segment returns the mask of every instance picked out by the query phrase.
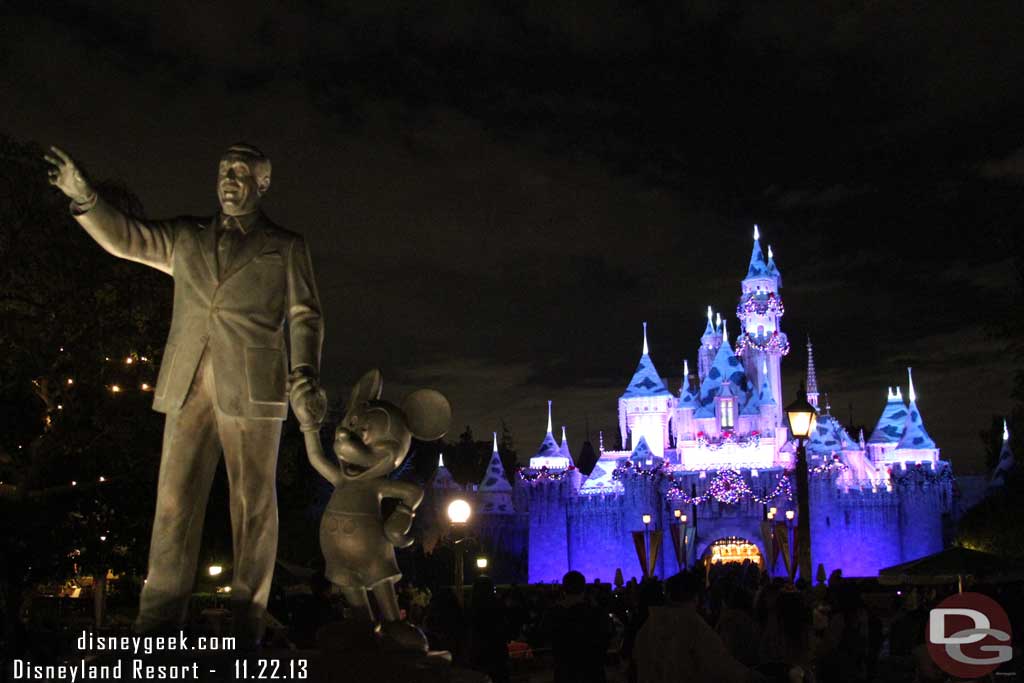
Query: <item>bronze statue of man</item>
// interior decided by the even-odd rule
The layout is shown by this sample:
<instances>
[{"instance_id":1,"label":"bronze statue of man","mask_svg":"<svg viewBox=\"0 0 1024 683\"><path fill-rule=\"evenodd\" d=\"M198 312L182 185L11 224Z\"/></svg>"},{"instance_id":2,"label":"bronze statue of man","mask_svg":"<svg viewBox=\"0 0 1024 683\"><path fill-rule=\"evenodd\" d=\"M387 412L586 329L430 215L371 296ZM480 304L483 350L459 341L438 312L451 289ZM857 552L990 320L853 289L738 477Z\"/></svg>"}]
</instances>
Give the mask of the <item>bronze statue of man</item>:
<instances>
[{"instance_id":1,"label":"bronze statue of man","mask_svg":"<svg viewBox=\"0 0 1024 683\"><path fill-rule=\"evenodd\" d=\"M99 197L68 155L54 146L47 155L50 182L70 198L73 217L101 247L113 255L154 267L174 278L173 316L155 390L153 409L167 414L147 577L135 629L143 633L175 628L184 621L195 576L205 510L217 464L223 451L229 482L234 555L231 594L238 645L254 645L262 636L278 541L276 466L282 422L287 416L289 387L300 378L318 382L323 330L320 306L307 246L301 236L273 224L260 210L260 201L270 187L271 163L262 152L247 143L230 146L220 160L216 189L221 211L210 219L149 220L125 215Z\"/></svg>"}]
</instances>

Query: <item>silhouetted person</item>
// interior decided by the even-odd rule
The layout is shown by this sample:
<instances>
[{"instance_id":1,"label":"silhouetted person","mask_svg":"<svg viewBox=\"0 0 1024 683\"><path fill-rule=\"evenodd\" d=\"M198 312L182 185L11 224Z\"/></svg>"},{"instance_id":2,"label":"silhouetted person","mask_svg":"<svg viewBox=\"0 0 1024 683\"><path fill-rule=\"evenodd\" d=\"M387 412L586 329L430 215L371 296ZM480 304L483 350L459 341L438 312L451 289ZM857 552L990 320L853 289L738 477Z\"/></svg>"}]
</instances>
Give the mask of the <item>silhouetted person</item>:
<instances>
[{"instance_id":1,"label":"silhouetted person","mask_svg":"<svg viewBox=\"0 0 1024 683\"><path fill-rule=\"evenodd\" d=\"M463 643L466 631L466 623L464 613L453 590L448 587L437 592L431 601L426 616L424 627L431 649L436 650L446 650L452 653L453 658L460 661L464 653Z\"/></svg>"},{"instance_id":2,"label":"silhouetted person","mask_svg":"<svg viewBox=\"0 0 1024 683\"><path fill-rule=\"evenodd\" d=\"M550 631L555 662L554 683L601 683L605 681L605 659L611 632L608 614L589 602L585 596L586 582L582 573L570 570L564 577L562 583L564 595L561 601L549 610L547 621Z\"/></svg>"},{"instance_id":3,"label":"silhouetted person","mask_svg":"<svg viewBox=\"0 0 1024 683\"><path fill-rule=\"evenodd\" d=\"M487 673L494 683L509 683L508 653L509 630L506 610L496 597L494 583L489 577L481 576L474 581L472 593L469 656L469 662L472 668Z\"/></svg>"},{"instance_id":4,"label":"silhouetted person","mask_svg":"<svg viewBox=\"0 0 1024 683\"><path fill-rule=\"evenodd\" d=\"M741 682L756 680L755 674L731 656L720 638L697 611L695 602L702 578L688 571L671 577L666 584L670 604L662 607L652 606L648 618L637 635L633 654L636 667L638 683L666 683L680 681L691 683L718 683Z\"/></svg>"}]
</instances>

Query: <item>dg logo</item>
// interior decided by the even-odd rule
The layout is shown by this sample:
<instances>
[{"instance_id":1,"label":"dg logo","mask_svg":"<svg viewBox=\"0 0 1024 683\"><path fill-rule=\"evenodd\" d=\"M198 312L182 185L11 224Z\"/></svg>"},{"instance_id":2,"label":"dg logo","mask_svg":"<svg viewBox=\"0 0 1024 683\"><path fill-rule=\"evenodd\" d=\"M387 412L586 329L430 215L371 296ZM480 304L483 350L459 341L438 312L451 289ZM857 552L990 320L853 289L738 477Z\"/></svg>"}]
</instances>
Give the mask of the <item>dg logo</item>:
<instances>
[{"instance_id":1,"label":"dg logo","mask_svg":"<svg viewBox=\"0 0 1024 683\"><path fill-rule=\"evenodd\" d=\"M927 648L932 659L939 668L956 677L963 678L977 678L986 676L1012 658L1011 627L1008 615L996 601L982 594L967 592L953 595L940 602L938 606L930 611L927 627Z\"/></svg>"}]
</instances>

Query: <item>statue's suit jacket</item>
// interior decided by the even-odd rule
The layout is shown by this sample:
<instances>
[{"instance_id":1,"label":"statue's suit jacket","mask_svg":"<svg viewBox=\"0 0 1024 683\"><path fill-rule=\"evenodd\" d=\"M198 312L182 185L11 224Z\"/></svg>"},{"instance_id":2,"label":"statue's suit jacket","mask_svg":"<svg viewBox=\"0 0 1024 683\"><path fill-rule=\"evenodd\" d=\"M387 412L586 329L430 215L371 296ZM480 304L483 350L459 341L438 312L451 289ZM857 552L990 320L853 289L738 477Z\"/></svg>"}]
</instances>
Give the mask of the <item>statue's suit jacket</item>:
<instances>
[{"instance_id":1,"label":"statue's suit jacket","mask_svg":"<svg viewBox=\"0 0 1024 683\"><path fill-rule=\"evenodd\" d=\"M211 354L218 408L230 417L284 419L287 415L288 358L285 339L287 331L291 367L308 366L318 374L323 333L321 312L308 249L301 236L274 225L262 214L235 245L228 264L218 269L216 219L181 218L162 221L137 219L124 215L99 198L94 206L74 217L108 253L158 269L174 277L174 300L172 321L155 389L154 410L171 413L181 407L188 394L195 372L205 351Z\"/></svg>"}]
</instances>

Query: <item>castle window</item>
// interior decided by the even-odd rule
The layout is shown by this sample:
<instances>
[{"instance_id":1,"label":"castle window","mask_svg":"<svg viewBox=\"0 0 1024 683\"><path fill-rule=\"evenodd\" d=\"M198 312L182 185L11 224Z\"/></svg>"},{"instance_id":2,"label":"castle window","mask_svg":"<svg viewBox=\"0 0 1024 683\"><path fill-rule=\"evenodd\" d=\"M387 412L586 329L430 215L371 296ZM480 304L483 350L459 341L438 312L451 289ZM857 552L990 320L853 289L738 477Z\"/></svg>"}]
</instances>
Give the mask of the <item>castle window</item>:
<instances>
[{"instance_id":1,"label":"castle window","mask_svg":"<svg viewBox=\"0 0 1024 683\"><path fill-rule=\"evenodd\" d=\"M732 398L725 398L720 400L720 424L722 429L728 429L734 427L734 402Z\"/></svg>"}]
</instances>

